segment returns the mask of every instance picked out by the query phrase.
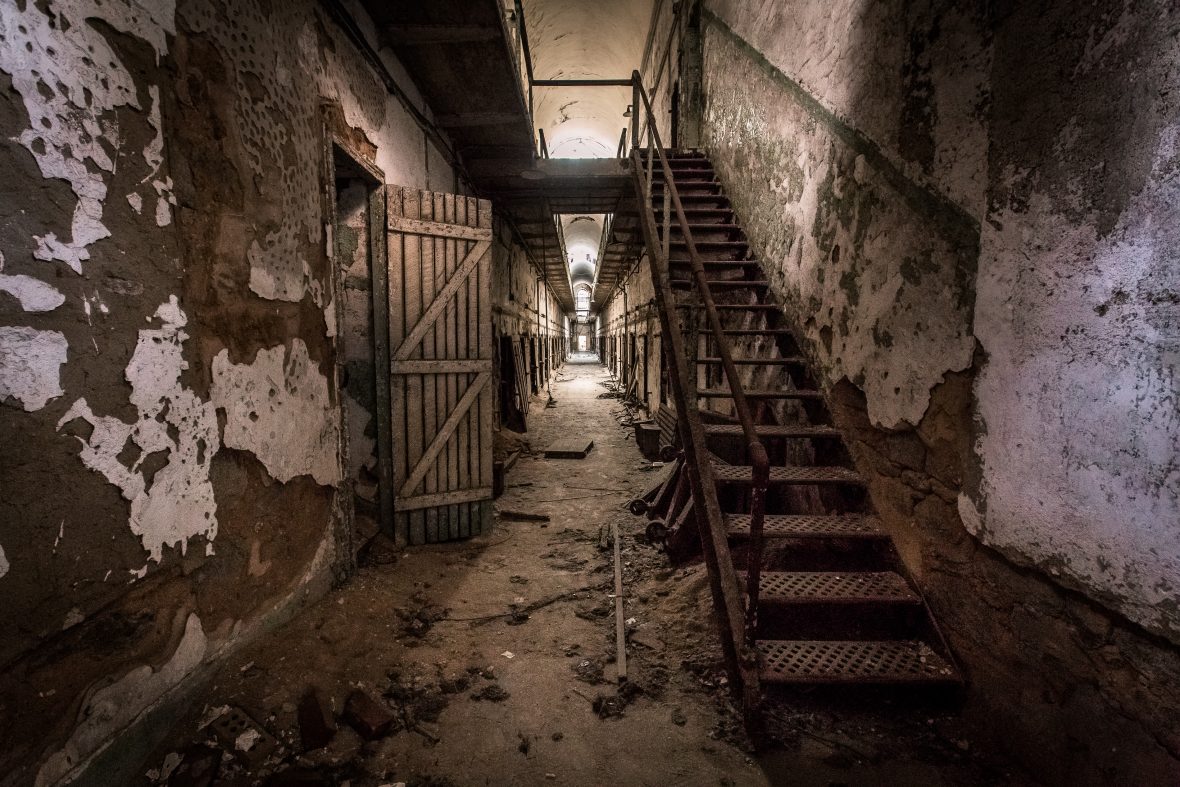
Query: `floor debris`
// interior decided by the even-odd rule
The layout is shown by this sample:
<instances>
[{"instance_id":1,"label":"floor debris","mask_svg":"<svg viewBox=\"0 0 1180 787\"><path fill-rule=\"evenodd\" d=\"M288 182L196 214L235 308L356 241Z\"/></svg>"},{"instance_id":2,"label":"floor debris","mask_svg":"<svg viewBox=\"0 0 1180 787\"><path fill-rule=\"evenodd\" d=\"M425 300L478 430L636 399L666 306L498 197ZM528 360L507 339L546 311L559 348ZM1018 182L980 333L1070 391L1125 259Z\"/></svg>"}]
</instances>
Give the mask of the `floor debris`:
<instances>
[{"instance_id":1,"label":"floor debris","mask_svg":"<svg viewBox=\"0 0 1180 787\"><path fill-rule=\"evenodd\" d=\"M776 744L754 757L732 700L712 620L710 586L702 564L671 566L661 548L642 539L642 524L625 509L629 501L642 495L653 476L635 472L639 453L613 415L619 402L595 399L602 367L569 365L553 390L563 406L530 410L528 439L543 446L574 432L592 435L596 447L568 477L540 456L523 451L498 504L509 510L546 512L552 523L500 521L494 532L470 541L395 550L396 562L367 564L344 586L228 661L146 766L142 785L162 783L160 774L180 755L169 782L178 787L273 785L406 785L531 784L728 784L757 787L775 783L1021 785L1007 769L986 759L940 716L896 706L883 714L832 713L801 697L769 709L767 723ZM258 728L275 748L260 760L248 760L234 745L248 724ZM626 638L628 682L615 686L615 599L620 599ZM358 692L384 712L367 718L341 701ZM614 544L619 547L624 596L614 588ZM242 725L230 738L214 733L236 721ZM315 707L302 707L312 689L322 692Z\"/></svg>"}]
</instances>

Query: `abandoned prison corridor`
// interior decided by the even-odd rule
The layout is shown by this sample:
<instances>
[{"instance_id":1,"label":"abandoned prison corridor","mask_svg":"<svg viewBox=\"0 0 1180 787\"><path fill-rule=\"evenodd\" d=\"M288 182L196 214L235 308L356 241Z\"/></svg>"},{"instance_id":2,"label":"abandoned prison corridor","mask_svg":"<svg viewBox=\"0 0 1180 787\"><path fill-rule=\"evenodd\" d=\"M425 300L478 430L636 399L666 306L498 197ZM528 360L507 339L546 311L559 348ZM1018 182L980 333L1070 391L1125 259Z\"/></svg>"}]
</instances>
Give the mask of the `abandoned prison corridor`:
<instances>
[{"instance_id":1,"label":"abandoned prison corridor","mask_svg":"<svg viewBox=\"0 0 1180 787\"><path fill-rule=\"evenodd\" d=\"M801 698L768 709L775 747L755 757L730 702L702 564L673 569L661 551L644 543L642 522L624 507L658 473L641 456L623 420L625 406L607 393L608 376L595 357L584 354L558 371L548 394L533 398L527 449L509 473L492 532L471 541L374 553L356 577L290 622L231 658L148 762L144 784L176 769L201 768L203 754L225 760L217 784L252 784L271 774L276 784L584 785L939 784L1018 784L1024 782L974 750L951 714L925 705L908 709L885 703L876 715L859 710L820 711ZM343 720L324 748L303 752L316 726L299 716L310 689L338 716L349 695L360 690L392 711L393 723L366 741ZM619 527L624 565L629 682L616 688L612 551L608 537L612 522ZM544 459L544 446L569 437L593 439L594 447L585 459ZM519 514L548 516L548 521L519 521Z\"/></svg>"}]
</instances>

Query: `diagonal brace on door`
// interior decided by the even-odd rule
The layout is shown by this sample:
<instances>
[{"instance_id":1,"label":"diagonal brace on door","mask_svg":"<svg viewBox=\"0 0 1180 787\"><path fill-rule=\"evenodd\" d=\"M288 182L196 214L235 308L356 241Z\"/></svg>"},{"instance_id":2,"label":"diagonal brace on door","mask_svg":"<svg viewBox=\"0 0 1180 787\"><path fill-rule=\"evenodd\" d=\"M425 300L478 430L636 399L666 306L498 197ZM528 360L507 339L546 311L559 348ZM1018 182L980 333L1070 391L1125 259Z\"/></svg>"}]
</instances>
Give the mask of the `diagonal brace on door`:
<instances>
[{"instance_id":1,"label":"diagonal brace on door","mask_svg":"<svg viewBox=\"0 0 1180 787\"><path fill-rule=\"evenodd\" d=\"M433 462L457 428L460 423L491 378L491 372L485 371L478 374L441 427L411 472L399 493L399 497L409 497L425 477Z\"/></svg>"},{"instance_id":2,"label":"diagonal brace on door","mask_svg":"<svg viewBox=\"0 0 1180 787\"><path fill-rule=\"evenodd\" d=\"M443 313L451 298L466 281L490 246L490 240L481 240L474 245L442 289L438 293L433 301L414 326L393 356L393 362L406 361L431 327Z\"/></svg>"}]
</instances>

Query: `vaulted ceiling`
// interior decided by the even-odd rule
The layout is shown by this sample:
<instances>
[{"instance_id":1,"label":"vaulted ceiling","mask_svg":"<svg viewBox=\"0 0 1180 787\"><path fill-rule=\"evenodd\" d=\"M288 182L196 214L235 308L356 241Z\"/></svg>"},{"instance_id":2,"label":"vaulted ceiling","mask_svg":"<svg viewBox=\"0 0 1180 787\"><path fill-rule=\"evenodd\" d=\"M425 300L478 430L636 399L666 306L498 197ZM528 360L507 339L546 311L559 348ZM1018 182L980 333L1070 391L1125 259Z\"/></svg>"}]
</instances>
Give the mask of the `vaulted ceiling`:
<instances>
[{"instance_id":1,"label":"vaulted ceiling","mask_svg":"<svg viewBox=\"0 0 1180 787\"><path fill-rule=\"evenodd\" d=\"M573 312L573 281L597 284L598 256L607 213L614 212L631 187L625 163L614 160L631 98L630 87L534 86L532 123L530 123L528 89L520 83L524 59L519 49L515 0L433 0L428 3L390 3L379 0L361 0L377 26L381 43L390 47L410 73L434 113L435 124L452 140L455 152L474 188L510 218L564 309ZM535 79L629 79L643 58L654 0L521 0ZM543 130L551 160L537 160L533 129Z\"/></svg>"}]
</instances>

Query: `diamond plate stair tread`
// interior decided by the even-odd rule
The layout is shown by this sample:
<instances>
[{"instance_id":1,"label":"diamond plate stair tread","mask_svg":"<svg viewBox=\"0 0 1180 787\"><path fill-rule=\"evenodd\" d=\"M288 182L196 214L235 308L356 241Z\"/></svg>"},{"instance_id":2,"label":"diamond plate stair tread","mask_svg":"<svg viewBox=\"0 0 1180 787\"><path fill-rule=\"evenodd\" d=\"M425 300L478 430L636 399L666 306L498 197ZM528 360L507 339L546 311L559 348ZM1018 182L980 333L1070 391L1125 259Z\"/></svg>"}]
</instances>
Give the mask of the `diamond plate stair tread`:
<instances>
[{"instance_id":1,"label":"diamond plate stair tread","mask_svg":"<svg viewBox=\"0 0 1180 787\"><path fill-rule=\"evenodd\" d=\"M920 602L920 597L911 589L902 576L894 572L775 572L763 572L760 576L759 604L842 603L894 603L915 604Z\"/></svg>"},{"instance_id":2,"label":"diamond plate stair tread","mask_svg":"<svg viewBox=\"0 0 1180 787\"><path fill-rule=\"evenodd\" d=\"M958 683L959 677L954 667L923 642L908 640L882 641L765 640L756 643L760 658L759 675L763 682L777 684L864 683Z\"/></svg>"},{"instance_id":3,"label":"diamond plate stair tread","mask_svg":"<svg viewBox=\"0 0 1180 787\"><path fill-rule=\"evenodd\" d=\"M770 467L770 483L804 484L840 483L863 484L863 480L856 472L843 467L809 466ZM750 483L752 479L752 470L751 466L729 465L714 463L713 472L715 480L720 483Z\"/></svg>"},{"instance_id":4,"label":"diamond plate stair tread","mask_svg":"<svg viewBox=\"0 0 1180 787\"><path fill-rule=\"evenodd\" d=\"M807 438L818 437L837 438L841 437L840 431L832 427L801 424L796 425L757 425L755 429L757 436L774 437L789 437ZM744 432L741 426L737 424L705 424L704 428L706 436L743 436Z\"/></svg>"},{"instance_id":5,"label":"diamond plate stair tread","mask_svg":"<svg viewBox=\"0 0 1180 787\"><path fill-rule=\"evenodd\" d=\"M888 537L874 517L857 514L823 515L769 515L765 515L763 532L765 538L869 538L884 539ZM748 537L750 532L750 516L746 514L724 514L724 521L728 535L741 538Z\"/></svg>"}]
</instances>

